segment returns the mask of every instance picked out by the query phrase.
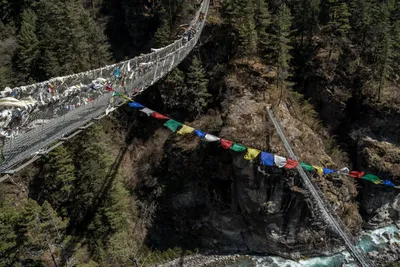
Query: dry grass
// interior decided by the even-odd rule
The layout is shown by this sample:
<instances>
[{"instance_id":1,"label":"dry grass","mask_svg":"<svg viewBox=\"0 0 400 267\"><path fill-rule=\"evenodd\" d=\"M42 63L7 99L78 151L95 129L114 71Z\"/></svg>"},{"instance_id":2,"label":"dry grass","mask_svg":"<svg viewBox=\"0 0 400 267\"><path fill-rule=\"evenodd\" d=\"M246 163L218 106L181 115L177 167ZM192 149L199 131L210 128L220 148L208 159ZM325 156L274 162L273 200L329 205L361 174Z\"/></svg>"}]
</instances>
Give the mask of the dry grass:
<instances>
[{"instance_id":1,"label":"dry grass","mask_svg":"<svg viewBox=\"0 0 400 267\"><path fill-rule=\"evenodd\" d=\"M388 142L375 140L369 137L366 137L362 139L363 147L360 154L364 159L363 162L367 162L369 164L368 168L375 169L378 171L392 173L394 177L400 177L400 148L394 144Z\"/></svg>"},{"instance_id":2,"label":"dry grass","mask_svg":"<svg viewBox=\"0 0 400 267\"><path fill-rule=\"evenodd\" d=\"M206 23L207 25L216 26L220 26L223 22L222 18L220 17L220 13L215 9L211 9L213 8L209 9L208 15L206 19Z\"/></svg>"}]
</instances>

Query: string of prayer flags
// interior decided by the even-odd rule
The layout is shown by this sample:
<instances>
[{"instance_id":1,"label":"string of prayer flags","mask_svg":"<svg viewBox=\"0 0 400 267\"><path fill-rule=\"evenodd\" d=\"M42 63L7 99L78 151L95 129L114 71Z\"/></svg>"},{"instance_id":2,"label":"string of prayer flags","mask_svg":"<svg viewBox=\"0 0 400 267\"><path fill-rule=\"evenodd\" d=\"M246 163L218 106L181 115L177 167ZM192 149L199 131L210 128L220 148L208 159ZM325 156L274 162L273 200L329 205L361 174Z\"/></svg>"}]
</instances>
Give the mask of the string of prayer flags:
<instances>
[{"instance_id":1,"label":"string of prayer flags","mask_svg":"<svg viewBox=\"0 0 400 267\"><path fill-rule=\"evenodd\" d=\"M247 147L239 144L234 143L236 144L234 144L229 148L232 150L238 152L242 152L246 151Z\"/></svg>"},{"instance_id":2,"label":"string of prayer flags","mask_svg":"<svg viewBox=\"0 0 400 267\"><path fill-rule=\"evenodd\" d=\"M128 103L130 107L140 109L144 109L145 107L137 102L130 102Z\"/></svg>"},{"instance_id":3,"label":"string of prayer flags","mask_svg":"<svg viewBox=\"0 0 400 267\"><path fill-rule=\"evenodd\" d=\"M286 165L287 161L287 159L283 157L276 155L274 155L274 161L276 166L280 168L284 167Z\"/></svg>"},{"instance_id":4,"label":"string of prayer flags","mask_svg":"<svg viewBox=\"0 0 400 267\"><path fill-rule=\"evenodd\" d=\"M382 183L382 180L376 176L372 174L367 174L365 175L364 175L360 178L367 180L368 180L376 184L378 184Z\"/></svg>"},{"instance_id":5,"label":"string of prayer flags","mask_svg":"<svg viewBox=\"0 0 400 267\"><path fill-rule=\"evenodd\" d=\"M308 171L312 171L313 169L313 167L312 166L307 164L303 162L300 162L300 166L304 169Z\"/></svg>"},{"instance_id":6,"label":"string of prayer flags","mask_svg":"<svg viewBox=\"0 0 400 267\"><path fill-rule=\"evenodd\" d=\"M234 142L230 141L220 138L222 139L220 139L221 145L224 149L230 149L228 148L232 147L233 143Z\"/></svg>"},{"instance_id":7,"label":"string of prayer flags","mask_svg":"<svg viewBox=\"0 0 400 267\"><path fill-rule=\"evenodd\" d=\"M157 119L161 119L159 120L164 119L168 119L170 118L166 116L157 112L153 112L155 113L152 113L152 117L156 118Z\"/></svg>"},{"instance_id":8,"label":"string of prayer flags","mask_svg":"<svg viewBox=\"0 0 400 267\"><path fill-rule=\"evenodd\" d=\"M252 148L247 148L247 152L244 157L245 159L250 161L255 159L260 153L260 150L259 150Z\"/></svg>"},{"instance_id":9,"label":"string of prayer flags","mask_svg":"<svg viewBox=\"0 0 400 267\"><path fill-rule=\"evenodd\" d=\"M352 171L345 167L337 171L331 169L318 166L309 165L309 164L295 160L289 159L276 155L258 150L259 149L250 148L219 137L202 131L183 124L146 107L124 95L122 93L114 92L112 96L119 96L129 101L129 106L138 109L142 112L157 119L165 119L169 120L163 124L173 132L176 132L179 127L181 127L177 133L181 135L189 134L194 132L200 138L208 142L215 142L220 141L221 146L225 149L230 149L237 152L247 152L244 156L245 159L251 161L257 158L261 153L261 161L263 165L270 166L276 165L277 167L282 168L293 169L300 165L305 170L310 171L317 170L318 174L323 175L328 175L334 173L345 175L348 175L355 178L361 178L367 180L376 184L380 184L400 189L400 186L395 186L391 181L387 180L383 181L378 177L372 174L365 174L364 172ZM109 113L116 108L109 108L106 112ZM110 103L114 102L114 98L111 96Z\"/></svg>"},{"instance_id":10,"label":"string of prayer flags","mask_svg":"<svg viewBox=\"0 0 400 267\"><path fill-rule=\"evenodd\" d=\"M263 164L267 166L273 166L274 164L274 155L270 153L265 152L261 152L261 159Z\"/></svg>"},{"instance_id":11,"label":"string of prayer flags","mask_svg":"<svg viewBox=\"0 0 400 267\"><path fill-rule=\"evenodd\" d=\"M171 119L169 120L168 121L164 123L164 126L168 127L172 132L175 132L181 125L182 127L182 123L178 122L174 120Z\"/></svg>"},{"instance_id":12,"label":"string of prayer flags","mask_svg":"<svg viewBox=\"0 0 400 267\"><path fill-rule=\"evenodd\" d=\"M145 107L146 108L141 109L140 111L144 113L148 116L151 116L154 112L155 114L155 111Z\"/></svg>"},{"instance_id":13,"label":"string of prayer flags","mask_svg":"<svg viewBox=\"0 0 400 267\"><path fill-rule=\"evenodd\" d=\"M195 129L191 127L186 125L182 125L182 127L177 133L181 135L189 134L193 132Z\"/></svg>"},{"instance_id":14,"label":"string of prayer flags","mask_svg":"<svg viewBox=\"0 0 400 267\"><path fill-rule=\"evenodd\" d=\"M202 139L205 137L206 133L196 129L195 131L194 131L196 135Z\"/></svg>"},{"instance_id":15,"label":"string of prayer flags","mask_svg":"<svg viewBox=\"0 0 400 267\"><path fill-rule=\"evenodd\" d=\"M288 169L292 169L297 167L299 164L299 163L297 160L293 160L288 158L285 166L284 167Z\"/></svg>"},{"instance_id":16,"label":"string of prayer flags","mask_svg":"<svg viewBox=\"0 0 400 267\"><path fill-rule=\"evenodd\" d=\"M209 142L215 142L220 140L220 138L216 136L210 134L206 134L204 138L204 140L208 141Z\"/></svg>"}]
</instances>

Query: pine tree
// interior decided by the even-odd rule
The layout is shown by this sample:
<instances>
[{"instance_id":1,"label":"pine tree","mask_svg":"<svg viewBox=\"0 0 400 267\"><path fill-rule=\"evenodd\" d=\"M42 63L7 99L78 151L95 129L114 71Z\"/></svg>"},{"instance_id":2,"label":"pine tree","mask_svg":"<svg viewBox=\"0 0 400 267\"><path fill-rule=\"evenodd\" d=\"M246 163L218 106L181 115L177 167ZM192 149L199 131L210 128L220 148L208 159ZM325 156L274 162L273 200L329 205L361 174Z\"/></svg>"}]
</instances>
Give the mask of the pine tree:
<instances>
[{"instance_id":1,"label":"pine tree","mask_svg":"<svg viewBox=\"0 0 400 267\"><path fill-rule=\"evenodd\" d=\"M107 42L107 38L101 28L97 25L93 19L88 18L88 23L84 24L85 28L85 32L87 33L88 49L88 54L89 58L88 59L91 69L100 67L105 65L109 63L111 59L110 46ZM88 14L85 15L88 16Z\"/></svg>"},{"instance_id":2,"label":"pine tree","mask_svg":"<svg viewBox=\"0 0 400 267\"><path fill-rule=\"evenodd\" d=\"M312 37L318 33L318 27L319 21L318 17L320 12L320 0L297 0L292 2L293 8L293 17L294 25L296 29L296 35L300 37L300 47L304 46L304 41L305 37L308 45L311 44Z\"/></svg>"},{"instance_id":3,"label":"pine tree","mask_svg":"<svg viewBox=\"0 0 400 267\"><path fill-rule=\"evenodd\" d=\"M40 207L35 200L28 199L24 206L20 219L17 224L18 234L18 238L17 238L20 248L20 253L19 257L22 262L28 260L40 261L41 257L45 251L49 251L55 262L54 254L52 247L63 239L64 231L68 222L62 220L52 208L50 204L46 202Z\"/></svg>"},{"instance_id":4,"label":"pine tree","mask_svg":"<svg viewBox=\"0 0 400 267\"><path fill-rule=\"evenodd\" d=\"M41 194L41 198L47 200L56 208L60 211L65 214L65 204L68 203L73 189L73 184L76 179L75 172L75 167L73 163L72 154L68 151L66 146L61 146L49 153L47 157L48 161L46 164L44 171L44 182Z\"/></svg>"},{"instance_id":5,"label":"pine tree","mask_svg":"<svg viewBox=\"0 0 400 267\"><path fill-rule=\"evenodd\" d=\"M170 34L171 36L171 30L167 19L163 19L160 26L157 30L154 36L154 45L159 48L159 47L163 47L166 46L170 43L171 39Z\"/></svg>"},{"instance_id":6,"label":"pine tree","mask_svg":"<svg viewBox=\"0 0 400 267\"><path fill-rule=\"evenodd\" d=\"M291 17L290 11L286 4L282 4L279 8L277 13L274 19L273 28L273 33L270 42L267 44L268 52L266 56L268 63L276 67L276 85L280 92L280 101L283 94L283 89L289 85L288 80L290 76L290 67L289 63L292 57L291 58L290 52L292 48L290 44L290 39Z\"/></svg>"},{"instance_id":7,"label":"pine tree","mask_svg":"<svg viewBox=\"0 0 400 267\"><path fill-rule=\"evenodd\" d=\"M36 35L36 24L37 18L36 13L29 9L22 12L22 19L20 32L18 36L18 55L17 64L18 70L23 74L25 82L31 77L35 77L35 66L37 59L39 51L39 43L38 39Z\"/></svg>"},{"instance_id":8,"label":"pine tree","mask_svg":"<svg viewBox=\"0 0 400 267\"><path fill-rule=\"evenodd\" d=\"M189 112L199 115L203 109L207 107L208 103L208 99L212 96L207 92L208 81L205 77L205 72L202 66L201 62L197 56L194 56L192 60L192 64L189 68L189 71L187 75L187 83L188 87L186 92L187 98L191 103L187 103L188 108Z\"/></svg>"},{"instance_id":9,"label":"pine tree","mask_svg":"<svg viewBox=\"0 0 400 267\"><path fill-rule=\"evenodd\" d=\"M35 4L35 11L38 16L38 24L37 26L38 30L37 34L39 41L40 53L37 65L38 65L38 80L45 80L51 77L59 76L63 74L63 63L65 63L63 54L71 52L69 51L65 51L65 42L68 30L71 27L67 27L66 20L66 11L60 3L56 0L41 0Z\"/></svg>"},{"instance_id":10,"label":"pine tree","mask_svg":"<svg viewBox=\"0 0 400 267\"><path fill-rule=\"evenodd\" d=\"M188 100L183 97L187 90L187 86L185 83L185 74L178 68L174 68L170 73L163 78L159 86L160 92L166 105L168 109L172 109L182 107L186 108Z\"/></svg>"},{"instance_id":11,"label":"pine tree","mask_svg":"<svg viewBox=\"0 0 400 267\"><path fill-rule=\"evenodd\" d=\"M45 79L50 77L75 73L91 69L108 63L110 57L109 46L106 42L103 32L95 23L88 13L83 7L81 1L75 0L71 0L65 3L61 3L56 0L40 0L35 6L36 14L38 14L38 36L40 40L40 59L38 63L40 67L40 79Z\"/></svg>"},{"instance_id":12,"label":"pine tree","mask_svg":"<svg viewBox=\"0 0 400 267\"><path fill-rule=\"evenodd\" d=\"M10 25L5 25L0 21L0 62L3 64L0 64L0 89L2 90L8 86L13 86L16 77L13 74L13 59L15 51L17 46L17 42L15 36L15 31L16 31L14 27Z\"/></svg>"},{"instance_id":13,"label":"pine tree","mask_svg":"<svg viewBox=\"0 0 400 267\"><path fill-rule=\"evenodd\" d=\"M233 28L237 44L236 45L237 47L236 52L238 56L246 56L254 54L257 50L257 34L254 16L255 16L255 13L253 4L249 4L247 0L233 0L231 1L227 1L223 3L225 11L230 23Z\"/></svg>"},{"instance_id":14,"label":"pine tree","mask_svg":"<svg viewBox=\"0 0 400 267\"><path fill-rule=\"evenodd\" d=\"M17 254L18 252L16 248L17 246L17 236L16 227L17 223L20 219L21 215L19 208L14 205L11 200L7 200L0 202L0 255L0 266L13 266L13 259Z\"/></svg>"},{"instance_id":15,"label":"pine tree","mask_svg":"<svg viewBox=\"0 0 400 267\"><path fill-rule=\"evenodd\" d=\"M261 55L265 50L266 45L270 42L270 38L271 38L269 33L272 22L272 17L269 11L268 6L268 5L265 0L255 0L255 17L256 29L258 37L258 50Z\"/></svg>"},{"instance_id":16,"label":"pine tree","mask_svg":"<svg viewBox=\"0 0 400 267\"><path fill-rule=\"evenodd\" d=\"M92 213L97 201L101 201L100 197L105 194L104 187L109 179L113 178L108 176L110 168L112 164L112 159L104 142L104 138L101 125L96 124L83 133L80 138L75 140L71 145L74 152L74 160L76 168L76 180L74 184L74 193L71 197L71 202L68 208L68 213L72 224L76 225L80 225L88 214Z\"/></svg>"},{"instance_id":17,"label":"pine tree","mask_svg":"<svg viewBox=\"0 0 400 267\"><path fill-rule=\"evenodd\" d=\"M386 85L389 78L390 73L391 69L391 58L393 54L393 50L394 44L392 37L392 25L390 19L391 11L393 10L393 6L391 6L390 1L387 3L382 3L375 6L374 15L374 25L376 38L373 46L375 58L374 71L374 77L377 81L377 99L379 103L381 97L381 93L383 89Z\"/></svg>"},{"instance_id":18,"label":"pine tree","mask_svg":"<svg viewBox=\"0 0 400 267\"><path fill-rule=\"evenodd\" d=\"M350 15L349 9L346 2L339 0L329 0L329 17L330 19L328 25L328 31L330 42L329 60L331 59L332 53L340 51L341 46L345 43L347 39L347 35L350 29L349 19Z\"/></svg>"},{"instance_id":19,"label":"pine tree","mask_svg":"<svg viewBox=\"0 0 400 267\"><path fill-rule=\"evenodd\" d=\"M367 34L370 30L372 26L373 16L372 18L373 4L373 0L352 0L350 4L351 16L350 20L350 24L355 36L354 42L359 43L364 47L365 45L365 41Z\"/></svg>"},{"instance_id":20,"label":"pine tree","mask_svg":"<svg viewBox=\"0 0 400 267\"><path fill-rule=\"evenodd\" d=\"M400 73L400 22L399 18L395 19L392 19L391 35L393 41L392 54L390 57L390 63L391 61L393 71L392 74L394 76L399 73ZM394 82L398 83L398 78L393 78ZM397 14L400 14L399 10L398 12L397 10Z\"/></svg>"}]
</instances>

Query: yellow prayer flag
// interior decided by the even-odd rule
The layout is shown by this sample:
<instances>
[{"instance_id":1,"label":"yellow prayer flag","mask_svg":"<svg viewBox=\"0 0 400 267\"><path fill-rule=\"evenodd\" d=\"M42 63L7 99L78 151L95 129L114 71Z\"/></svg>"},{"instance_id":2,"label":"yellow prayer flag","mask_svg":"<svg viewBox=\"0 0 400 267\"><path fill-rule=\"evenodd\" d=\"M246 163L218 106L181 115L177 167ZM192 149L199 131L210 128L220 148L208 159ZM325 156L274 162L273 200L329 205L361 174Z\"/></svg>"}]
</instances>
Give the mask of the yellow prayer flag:
<instances>
[{"instance_id":1,"label":"yellow prayer flag","mask_svg":"<svg viewBox=\"0 0 400 267\"><path fill-rule=\"evenodd\" d=\"M181 135L188 134L192 133L194 130L195 129L186 125L182 125L182 127L177 133Z\"/></svg>"},{"instance_id":2,"label":"yellow prayer flag","mask_svg":"<svg viewBox=\"0 0 400 267\"><path fill-rule=\"evenodd\" d=\"M247 152L244 157L247 160L253 160L257 157L260 152L260 150L255 149L251 148L247 148Z\"/></svg>"},{"instance_id":3,"label":"yellow prayer flag","mask_svg":"<svg viewBox=\"0 0 400 267\"><path fill-rule=\"evenodd\" d=\"M121 93L119 94L123 99L133 102L133 100L125 95Z\"/></svg>"},{"instance_id":4,"label":"yellow prayer flag","mask_svg":"<svg viewBox=\"0 0 400 267\"><path fill-rule=\"evenodd\" d=\"M319 175L323 175L323 168L321 167L312 165L313 168L316 169Z\"/></svg>"}]
</instances>

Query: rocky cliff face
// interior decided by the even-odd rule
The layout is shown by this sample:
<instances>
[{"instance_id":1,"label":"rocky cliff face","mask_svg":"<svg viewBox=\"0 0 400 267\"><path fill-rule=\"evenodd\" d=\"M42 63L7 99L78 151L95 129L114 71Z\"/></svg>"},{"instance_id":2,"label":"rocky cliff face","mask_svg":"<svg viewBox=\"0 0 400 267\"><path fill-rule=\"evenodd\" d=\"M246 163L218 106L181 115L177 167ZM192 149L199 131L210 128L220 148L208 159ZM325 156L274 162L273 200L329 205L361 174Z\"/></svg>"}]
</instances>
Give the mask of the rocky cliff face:
<instances>
[{"instance_id":1,"label":"rocky cliff face","mask_svg":"<svg viewBox=\"0 0 400 267\"><path fill-rule=\"evenodd\" d=\"M400 113L396 104L387 102L379 104L369 102L360 95L351 95L350 89L332 85L323 86L317 82L311 82L307 88L314 88L306 91L306 95L310 97L319 113L320 117L333 132L337 134L343 148L351 154L353 168L378 175L382 180L388 179L398 184L400 180L400 155L398 131L400 124ZM372 184L362 181L358 181L359 188L360 212L363 216L365 228L377 228L400 222L399 212L400 190Z\"/></svg>"},{"instance_id":2,"label":"rocky cliff face","mask_svg":"<svg viewBox=\"0 0 400 267\"><path fill-rule=\"evenodd\" d=\"M230 251L244 251L258 253L270 253L292 258L298 258L305 255L329 254L342 248L340 240L326 226L319 218L318 213L308 195L303 189L297 172L263 166L258 162L249 162L243 158L244 154L225 150L216 143L204 143L194 136L180 136L172 134L168 139L164 138L169 130L159 128L153 138L164 137L152 141L162 147L162 157L146 157L148 165L158 167L136 172L140 181L136 192L147 192L149 200L156 190L162 191L156 201L158 206L153 225L148 231L148 243L160 249L177 246L188 248L202 248L207 250ZM232 86L228 92L234 91L239 94L224 103L223 113L212 112L189 125L230 140L237 141L244 145L287 156L285 151L272 125L268 122L265 109L269 99L257 98L243 86ZM294 111L284 102L276 111L290 141L301 159L313 164L334 166L335 162L326 154L322 141L305 122L298 119L290 112ZM355 199L354 186L349 178L337 177L329 180L315 176L314 181L330 196L329 200L336 211L356 234L360 230L361 220L357 212L351 213ZM156 183L149 183L149 176ZM236 79L228 75L229 79Z\"/></svg>"}]
</instances>

